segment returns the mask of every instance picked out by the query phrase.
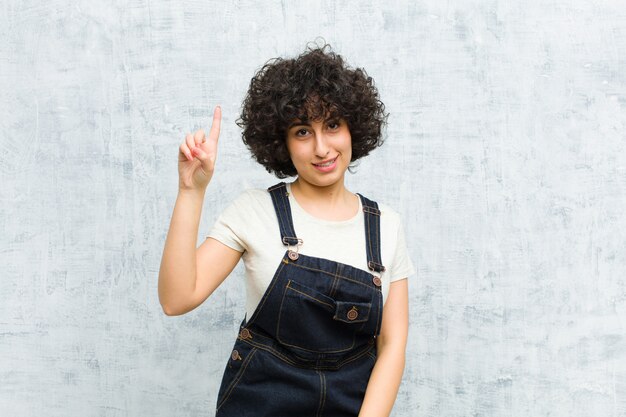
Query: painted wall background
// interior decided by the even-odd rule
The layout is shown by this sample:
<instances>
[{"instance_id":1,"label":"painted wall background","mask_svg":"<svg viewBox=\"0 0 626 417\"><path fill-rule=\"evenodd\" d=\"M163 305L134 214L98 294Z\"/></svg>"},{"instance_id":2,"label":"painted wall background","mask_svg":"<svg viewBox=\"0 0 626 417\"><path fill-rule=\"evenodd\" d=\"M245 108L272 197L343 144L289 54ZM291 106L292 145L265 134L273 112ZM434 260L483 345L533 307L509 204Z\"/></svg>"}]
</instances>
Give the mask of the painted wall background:
<instances>
[{"instance_id":1,"label":"painted wall background","mask_svg":"<svg viewBox=\"0 0 626 417\"><path fill-rule=\"evenodd\" d=\"M177 190L176 154L185 133L209 125L212 108L221 103L224 116L217 173L207 194L198 240L199 244L221 210L246 187L264 187L275 181L249 158L234 122L250 78L266 59L299 53L308 42L321 35L353 65L364 67L375 79L390 113L387 144L364 160L349 186L397 208L404 216L410 252L419 274L411 278L411 331L406 372L393 416L626 416L626 9L622 1L382 1L356 2L312 1L54 1L4 0L0 8L0 179L0 413L4 416L212 416L219 381L243 313L242 266L206 303L186 316L171 318L161 313L156 290L160 258Z\"/></svg>"}]
</instances>

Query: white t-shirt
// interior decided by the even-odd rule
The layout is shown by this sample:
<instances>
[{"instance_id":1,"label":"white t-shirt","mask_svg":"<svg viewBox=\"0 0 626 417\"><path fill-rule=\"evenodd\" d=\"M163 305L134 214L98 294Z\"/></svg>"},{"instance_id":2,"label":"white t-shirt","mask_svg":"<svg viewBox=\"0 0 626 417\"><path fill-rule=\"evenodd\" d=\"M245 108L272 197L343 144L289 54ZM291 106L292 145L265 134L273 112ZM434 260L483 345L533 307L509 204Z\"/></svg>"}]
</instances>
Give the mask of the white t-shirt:
<instances>
[{"instance_id":1,"label":"white t-shirt","mask_svg":"<svg viewBox=\"0 0 626 417\"><path fill-rule=\"evenodd\" d=\"M297 202L290 191L290 184L287 184L294 226L297 237L303 240L303 244L299 247L299 253L309 256L323 258L355 267L379 276L382 282L383 303L388 293L390 282L405 278L414 273L413 266L408 256L403 230L399 216L393 209L379 203L381 232L381 258L386 270L382 273L373 272L368 269L365 239L364 218L362 206L353 218L343 221L331 221L319 219L306 212ZM251 317L272 279L287 248L282 242L278 223L270 194L267 190L252 189L244 192L231 203L221 214L207 237L213 238L233 249L242 252L246 275L246 306L247 318Z\"/></svg>"}]
</instances>

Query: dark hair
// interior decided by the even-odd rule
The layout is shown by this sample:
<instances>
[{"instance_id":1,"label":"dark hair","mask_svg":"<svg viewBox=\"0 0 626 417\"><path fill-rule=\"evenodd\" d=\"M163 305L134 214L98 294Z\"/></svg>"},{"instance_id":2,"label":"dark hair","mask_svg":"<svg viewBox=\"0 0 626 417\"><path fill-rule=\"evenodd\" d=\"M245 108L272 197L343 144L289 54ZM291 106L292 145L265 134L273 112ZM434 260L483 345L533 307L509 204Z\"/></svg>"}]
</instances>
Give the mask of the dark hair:
<instances>
[{"instance_id":1,"label":"dark hair","mask_svg":"<svg viewBox=\"0 0 626 417\"><path fill-rule=\"evenodd\" d=\"M290 159L286 144L287 127L295 120L305 121L339 117L346 121L350 131L352 143L351 163L365 156L383 143L382 130L388 115L371 78L360 68L353 69L347 66L342 57L331 50L329 45L308 47L303 54L293 59L276 58L267 62L252 78L237 124L243 129L242 135L243 141L250 150L256 161L280 178L297 175L296 170Z\"/></svg>"}]
</instances>

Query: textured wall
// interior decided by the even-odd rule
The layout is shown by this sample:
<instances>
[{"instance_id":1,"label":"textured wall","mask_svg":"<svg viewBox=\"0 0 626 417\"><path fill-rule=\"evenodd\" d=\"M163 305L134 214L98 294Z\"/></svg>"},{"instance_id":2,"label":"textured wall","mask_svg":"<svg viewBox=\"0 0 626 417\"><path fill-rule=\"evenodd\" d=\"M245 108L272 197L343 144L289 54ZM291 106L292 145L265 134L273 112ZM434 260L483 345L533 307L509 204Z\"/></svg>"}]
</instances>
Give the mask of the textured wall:
<instances>
[{"instance_id":1,"label":"textured wall","mask_svg":"<svg viewBox=\"0 0 626 417\"><path fill-rule=\"evenodd\" d=\"M50 1L4 0L0 9L0 92L0 413L4 416L211 416L221 373L243 314L241 267L207 303L183 317L168 318L160 311L156 288L160 258L177 190L176 150L185 133L207 125L214 105L223 105L224 121L218 171L206 195L199 243L222 208L245 187L264 187L275 181L248 158L234 123L246 86L255 69L272 56L296 54L320 34L353 64L365 67L375 79L391 114L387 144L372 154L348 180L352 188L395 207L404 214L409 246L419 274L411 279L411 334L407 370L393 416L626 416L626 8L622 1L390 1L354 2L314 1Z\"/></svg>"}]
</instances>

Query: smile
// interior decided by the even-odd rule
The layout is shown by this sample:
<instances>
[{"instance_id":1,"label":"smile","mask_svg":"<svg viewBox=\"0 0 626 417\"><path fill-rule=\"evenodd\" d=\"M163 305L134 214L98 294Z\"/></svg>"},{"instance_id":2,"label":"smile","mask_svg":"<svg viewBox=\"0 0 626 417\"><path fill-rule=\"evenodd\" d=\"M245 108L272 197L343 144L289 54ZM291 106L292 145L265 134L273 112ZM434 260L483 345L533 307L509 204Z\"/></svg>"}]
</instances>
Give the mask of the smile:
<instances>
[{"instance_id":1,"label":"smile","mask_svg":"<svg viewBox=\"0 0 626 417\"><path fill-rule=\"evenodd\" d=\"M334 159L327 161L323 163L316 164L312 164L318 167L328 167L332 165L336 160L336 158L334 158Z\"/></svg>"},{"instance_id":2,"label":"smile","mask_svg":"<svg viewBox=\"0 0 626 417\"><path fill-rule=\"evenodd\" d=\"M318 164L314 163L312 165L319 171L326 172L330 172L334 170L336 166L337 162L337 157L334 158L334 159L323 162Z\"/></svg>"}]
</instances>

